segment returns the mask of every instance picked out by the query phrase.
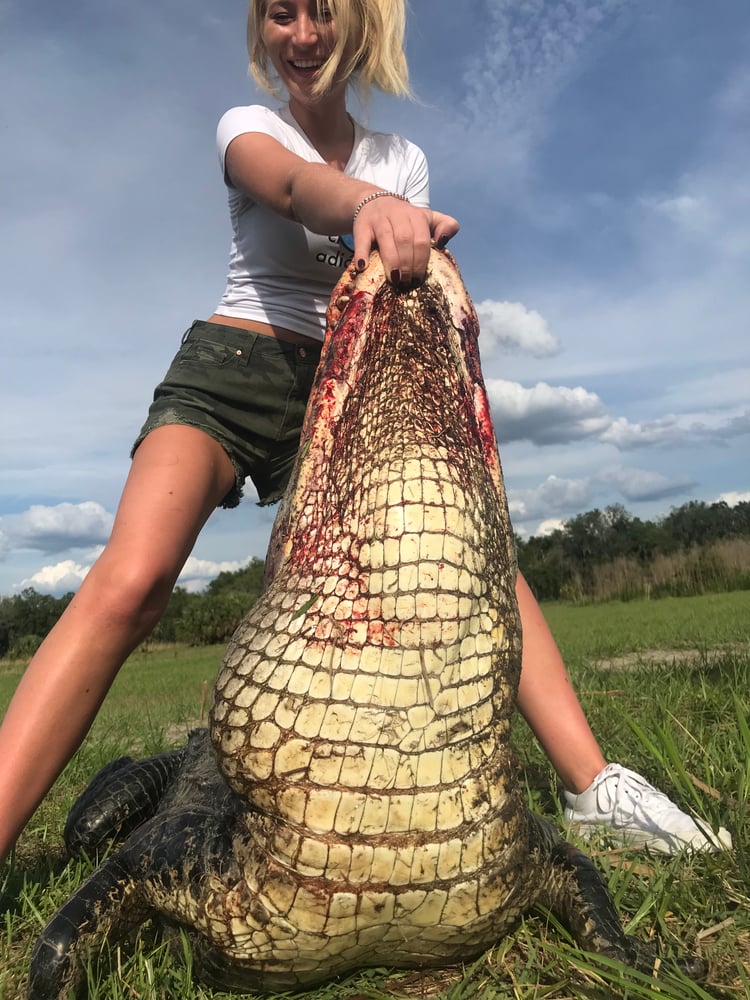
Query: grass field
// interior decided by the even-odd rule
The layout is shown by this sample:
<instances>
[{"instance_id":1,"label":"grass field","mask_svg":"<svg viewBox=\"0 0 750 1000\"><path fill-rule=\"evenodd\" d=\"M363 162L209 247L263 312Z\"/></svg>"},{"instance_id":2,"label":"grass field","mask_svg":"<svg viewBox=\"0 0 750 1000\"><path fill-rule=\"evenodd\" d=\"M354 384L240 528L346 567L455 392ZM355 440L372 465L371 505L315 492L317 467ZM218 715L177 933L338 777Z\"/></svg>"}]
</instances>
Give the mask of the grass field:
<instances>
[{"instance_id":1,"label":"grass field","mask_svg":"<svg viewBox=\"0 0 750 1000\"><path fill-rule=\"evenodd\" d=\"M375 1000L387 996L418 998L590 998L659 996L668 999L750 996L750 858L747 851L750 829L750 726L747 694L750 682L750 592L582 607L552 605L544 607L590 720L607 756L633 767L711 823L730 828L736 850L722 855L667 858L591 845L629 931L643 938L658 937L664 955L698 951L710 964L709 980L700 987L669 973L658 982L597 963L577 949L546 913L535 913L524 919L517 932L469 967L426 973L371 969L311 993L311 1000ZM0 1000L21 998L30 949L44 923L87 875L87 866L66 861L60 833L68 809L97 767L121 753L149 754L182 742L189 729L200 721L223 650L168 647L140 651L126 663L87 741L23 834L13 863L0 870ZM95 1000L134 998L227 998L191 982L184 966L145 928L136 941L110 951L91 966L88 996ZM531 804L562 825L556 777L521 720L513 731ZM0 663L0 711L6 706L24 664Z\"/></svg>"}]
</instances>

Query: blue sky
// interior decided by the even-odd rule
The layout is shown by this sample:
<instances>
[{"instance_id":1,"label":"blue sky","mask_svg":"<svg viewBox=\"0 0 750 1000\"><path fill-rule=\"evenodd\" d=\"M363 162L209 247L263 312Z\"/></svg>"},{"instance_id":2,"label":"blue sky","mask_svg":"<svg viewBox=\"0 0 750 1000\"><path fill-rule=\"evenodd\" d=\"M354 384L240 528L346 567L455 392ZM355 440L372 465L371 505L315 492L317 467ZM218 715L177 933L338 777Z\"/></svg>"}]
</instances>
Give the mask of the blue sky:
<instances>
[{"instance_id":1,"label":"blue sky","mask_svg":"<svg viewBox=\"0 0 750 1000\"><path fill-rule=\"evenodd\" d=\"M689 500L750 499L750 337L748 333L750 230L750 4L738 0L411 0L407 46L417 103L378 98L355 114L373 127L402 132L423 147L430 161L433 205L458 217L463 226L452 247L480 316L483 364L516 528L531 535L585 510L620 502L636 515L652 519ZM0 595L27 587L56 594L75 588L108 535L128 465L129 447L186 326L213 311L223 287L231 235L213 138L222 111L237 104L274 102L256 91L246 74L245 0L207 4L198 0L77 0L76 4L0 2L0 183L2 323L0 475ZM191 589L265 551L274 510L256 508L252 486L239 509L213 514L180 580Z\"/></svg>"}]
</instances>

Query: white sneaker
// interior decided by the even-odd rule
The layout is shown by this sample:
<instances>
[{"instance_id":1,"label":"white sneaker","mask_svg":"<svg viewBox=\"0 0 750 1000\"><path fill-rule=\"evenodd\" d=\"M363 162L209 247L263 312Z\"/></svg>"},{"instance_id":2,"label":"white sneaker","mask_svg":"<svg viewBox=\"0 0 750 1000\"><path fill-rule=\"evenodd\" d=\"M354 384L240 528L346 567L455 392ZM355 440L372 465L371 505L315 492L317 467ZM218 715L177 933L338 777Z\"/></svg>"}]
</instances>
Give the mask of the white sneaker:
<instances>
[{"instance_id":1,"label":"white sneaker","mask_svg":"<svg viewBox=\"0 0 750 1000\"><path fill-rule=\"evenodd\" d=\"M687 848L697 851L715 852L732 849L732 837L722 826L715 834L706 823L683 812L663 793L657 790L638 774L616 763L609 763L583 793L576 794L565 791L566 806L564 814L567 821L580 827L580 834L587 838L598 828L609 838L624 846L647 847L654 851L671 855Z\"/></svg>"}]
</instances>

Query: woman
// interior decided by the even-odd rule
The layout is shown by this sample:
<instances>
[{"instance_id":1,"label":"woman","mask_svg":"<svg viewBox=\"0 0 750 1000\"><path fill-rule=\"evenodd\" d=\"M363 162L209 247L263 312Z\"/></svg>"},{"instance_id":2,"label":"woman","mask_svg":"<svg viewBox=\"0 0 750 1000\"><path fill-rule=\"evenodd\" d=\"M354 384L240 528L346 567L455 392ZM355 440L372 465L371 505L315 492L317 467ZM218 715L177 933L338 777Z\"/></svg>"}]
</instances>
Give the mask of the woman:
<instances>
[{"instance_id":1,"label":"woman","mask_svg":"<svg viewBox=\"0 0 750 1000\"><path fill-rule=\"evenodd\" d=\"M0 859L7 854L24 824L82 741L121 664L160 619L183 563L215 505L236 506L246 476L252 476L262 504L279 499L291 471L307 398L320 353L327 299L348 257L339 238L353 232L355 262L361 270L375 244L393 283L406 288L424 279L431 245L444 245L459 229L455 219L429 209L427 165L420 150L400 137L369 132L348 116L345 98L349 83L394 94L408 94L408 73L403 50L404 0L251 0L248 27L251 68L258 82L273 93L272 74L289 99L277 113L258 106L231 110L219 124L218 139L234 232L227 288L216 312L207 321L193 324L155 399L134 449L133 460L108 545L27 669L0 728ZM585 720L551 636L524 580L519 578L518 593L526 640L519 704L571 795L572 818L584 824L602 822L639 841L673 849L686 843L713 849L719 844L638 776L605 762Z\"/></svg>"}]
</instances>

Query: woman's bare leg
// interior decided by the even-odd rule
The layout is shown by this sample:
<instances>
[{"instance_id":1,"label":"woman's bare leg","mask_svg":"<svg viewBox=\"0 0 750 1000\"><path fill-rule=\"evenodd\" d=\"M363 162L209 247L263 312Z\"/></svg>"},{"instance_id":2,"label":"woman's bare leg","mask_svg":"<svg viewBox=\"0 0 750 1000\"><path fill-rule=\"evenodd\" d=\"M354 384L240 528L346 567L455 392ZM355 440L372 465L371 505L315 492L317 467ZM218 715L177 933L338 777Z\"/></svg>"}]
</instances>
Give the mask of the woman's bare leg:
<instances>
[{"instance_id":1,"label":"woman's bare leg","mask_svg":"<svg viewBox=\"0 0 750 1000\"><path fill-rule=\"evenodd\" d=\"M204 432L183 425L169 425L151 432L136 451L109 542L72 601L29 664L0 726L0 861L10 851L17 836L85 736L121 664L158 621L165 608L175 582L203 524L234 483L234 467L222 447Z\"/></svg>"},{"instance_id":2,"label":"woman's bare leg","mask_svg":"<svg viewBox=\"0 0 750 1000\"><path fill-rule=\"evenodd\" d=\"M538 605L524 578L519 574L516 588L523 629L523 653L518 706L542 746L565 787L566 818L581 830L602 829L617 843L647 847L670 855L686 847L701 851L732 849L732 837L722 826L714 833L706 823L698 823L640 775L619 764L607 764L580 705L557 646Z\"/></svg>"},{"instance_id":3,"label":"woman's bare leg","mask_svg":"<svg viewBox=\"0 0 750 1000\"><path fill-rule=\"evenodd\" d=\"M518 695L518 706L567 790L576 793L583 792L605 766L606 762L581 707L560 653L539 606L524 577L519 572L516 589L523 631L522 671Z\"/></svg>"}]
</instances>

